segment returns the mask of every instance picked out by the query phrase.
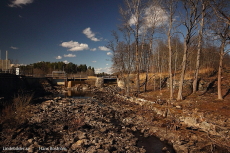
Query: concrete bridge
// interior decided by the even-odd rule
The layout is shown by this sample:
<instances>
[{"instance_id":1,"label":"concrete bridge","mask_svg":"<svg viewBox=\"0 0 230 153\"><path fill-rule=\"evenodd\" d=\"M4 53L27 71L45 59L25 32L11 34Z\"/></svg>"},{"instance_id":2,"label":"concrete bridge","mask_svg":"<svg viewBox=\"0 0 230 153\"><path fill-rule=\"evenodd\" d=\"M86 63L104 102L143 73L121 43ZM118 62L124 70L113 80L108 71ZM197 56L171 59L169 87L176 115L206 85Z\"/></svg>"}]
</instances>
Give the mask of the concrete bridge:
<instances>
[{"instance_id":1,"label":"concrete bridge","mask_svg":"<svg viewBox=\"0 0 230 153\"><path fill-rule=\"evenodd\" d=\"M95 83L98 78L102 78L103 79L103 83L116 83L117 81L117 76L103 76L99 77L95 76L90 76L78 74L66 74L65 72L61 71L55 71L51 74L47 74L45 77L54 83L54 84L59 85L64 85L70 87L74 86L76 84L84 83L95 84Z\"/></svg>"}]
</instances>

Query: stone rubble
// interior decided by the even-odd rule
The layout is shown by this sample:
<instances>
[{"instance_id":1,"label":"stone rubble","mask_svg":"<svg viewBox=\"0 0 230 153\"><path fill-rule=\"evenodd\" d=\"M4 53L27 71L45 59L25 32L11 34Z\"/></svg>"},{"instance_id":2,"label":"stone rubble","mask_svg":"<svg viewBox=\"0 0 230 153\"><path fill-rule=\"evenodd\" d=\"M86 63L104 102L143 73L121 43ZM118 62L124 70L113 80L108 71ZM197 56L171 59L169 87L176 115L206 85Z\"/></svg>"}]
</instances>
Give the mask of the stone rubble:
<instances>
[{"instance_id":1,"label":"stone rubble","mask_svg":"<svg viewBox=\"0 0 230 153\"><path fill-rule=\"evenodd\" d=\"M129 110L118 110L112 106L101 103L98 99L93 98L87 99L77 99L56 97L40 104L34 105L30 110L33 115L27 122L13 129L12 133L2 133L2 139L1 146L10 146L27 147L29 148L28 152L37 152L43 148L56 147L67 149L62 151L65 152L87 152L123 152L127 151L132 152L145 152L145 149L137 147L137 139L131 131L128 125L130 124L128 119L123 120L124 123L120 122L120 117Z\"/></svg>"},{"instance_id":2,"label":"stone rubble","mask_svg":"<svg viewBox=\"0 0 230 153\"><path fill-rule=\"evenodd\" d=\"M79 152L86 152L90 153L99 152L112 152L116 153L121 152L150 152L147 148L154 144L145 144L143 148L140 144L140 139L146 139L152 136L156 136L164 143L158 146L158 152L172 152L185 153L214 152L218 151L225 152L229 152L230 148L226 148L226 145L221 146L220 141L225 143L229 141L229 119L222 123L215 124L202 118L202 114L190 115L186 114L181 106L174 106L169 104L167 108L161 105L166 101L159 101L153 102L133 97L127 97L116 94L122 90L115 86L100 88L87 87L94 93L93 98L81 99L55 97L44 100L39 104L32 105L28 111L33 115L24 122L24 123L14 127L3 123L1 132L0 151L7 152L3 147L27 147L28 151L23 152L38 152L42 150L48 150L48 152ZM180 116L177 116L176 112L180 112ZM143 135L140 137L135 134Z\"/></svg>"}]
</instances>

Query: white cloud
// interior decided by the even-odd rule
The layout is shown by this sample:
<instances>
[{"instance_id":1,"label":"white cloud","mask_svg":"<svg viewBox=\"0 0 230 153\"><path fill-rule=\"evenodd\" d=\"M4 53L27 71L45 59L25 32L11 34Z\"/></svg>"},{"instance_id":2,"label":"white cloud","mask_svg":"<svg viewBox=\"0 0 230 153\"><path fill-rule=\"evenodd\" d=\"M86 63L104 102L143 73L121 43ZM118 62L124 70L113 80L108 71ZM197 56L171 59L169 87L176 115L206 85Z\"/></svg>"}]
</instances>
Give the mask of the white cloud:
<instances>
[{"instance_id":1,"label":"white cloud","mask_svg":"<svg viewBox=\"0 0 230 153\"><path fill-rule=\"evenodd\" d=\"M26 5L32 3L33 3L34 0L13 0L11 4L8 5L11 7L21 7L22 5Z\"/></svg>"},{"instance_id":2,"label":"white cloud","mask_svg":"<svg viewBox=\"0 0 230 153\"><path fill-rule=\"evenodd\" d=\"M11 46L10 48L16 50L19 48Z\"/></svg>"},{"instance_id":3,"label":"white cloud","mask_svg":"<svg viewBox=\"0 0 230 153\"><path fill-rule=\"evenodd\" d=\"M57 59L62 59L62 56L56 56L58 57L54 57Z\"/></svg>"},{"instance_id":4,"label":"white cloud","mask_svg":"<svg viewBox=\"0 0 230 153\"><path fill-rule=\"evenodd\" d=\"M101 73L102 72L102 68L96 68L95 71L95 73Z\"/></svg>"},{"instance_id":5,"label":"white cloud","mask_svg":"<svg viewBox=\"0 0 230 153\"><path fill-rule=\"evenodd\" d=\"M69 48L68 52L69 51L80 51L89 49L88 44L85 44L72 41L68 41L70 42L64 42L61 44L59 45L66 48Z\"/></svg>"},{"instance_id":6,"label":"white cloud","mask_svg":"<svg viewBox=\"0 0 230 153\"><path fill-rule=\"evenodd\" d=\"M107 52L107 56L108 54L109 56L113 54L111 52Z\"/></svg>"},{"instance_id":7,"label":"white cloud","mask_svg":"<svg viewBox=\"0 0 230 153\"><path fill-rule=\"evenodd\" d=\"M164 11L161 7L153 6L149 6L149 7L145 9L145 12L144 21L149 29L150 27L154 26L158 27L165 24L166 24L168 20L168 16L165 11L165 9Z\"/></svg>"},{"instance_id":8,"label":"white cloud","mask_svg":"<svg viewBox=\"0 0 230 153\"><path fill-rule=\"evenodd\" d=\"M91 61L95 63L98 61Z\"/></svg>"},{"instance_id":9,"label":"white cloud","mask_svg":"<svg viewBox=\"0 0 230 153\"><path fill-rule=\"evenodd\" d=\"M157 27L167 24L168 18L168 16L165 10L164 11L161 7L157 6L154 6L152 5L148 7L144 10L143 16L141 16L140 20L144 20L141 22L144 22L145 27L140 27L140 33L143 32L144 29L153 27L153 26ZM129 18L128 24L131 26L135 25L137 21L137 19L134 14L132 16L131 14L130 20Z\"/></svg>"},{"instance_id":10,"label":"white cloud","mask_svg":"<svg viewBox=\"0 0 230 153\"><path fill-rule=\"evenodd\" d=\"M64 54L64 57L76 57L76 55L72 54L66 54L68 55Z\"/></svg>"},{"instance_id":11,"label":"white cloud","mask_svg":"<svg viewBox=\"0 0 230 153\"><path fill-rule=\"evenodd\" d=\"M70 63L66 60L62 62L66 63L64 64L68 64Z\"/></svg>"},{"instance_id":12,"label":"white cloud","mask_svg":"<svg viewBox=\"0 0 230 153\"><path fill-rule=\"evenodd\" d=\"M92 48L92 49L89 50L91 51L96 51L96 48Z\"/></svg>"},{"instance_id":13,"label":"white cloud","mask_svg":"<svg viewBox=\"0 0 230 153\"><path fill-rule=\"evenodd\" d=\"M98 46L99 50L104 51L110 51L110 49L104 46L99 46L99 48Z\"/></svg>"},{"instance_id":14,"label":"white cloud","mask_svg":"<svg viewBox=\"0 0 230 153\"><path fill-rule=\"evenodd\" d=\"M96 73L100 73L104 72L110 74L111 72L111 67L105 67L103 68L96 68L95 71Z\"/></svg>"},{"instance_id":15,"label":"white cloud","mask_svg":"<svg viewBox=\"0 0 230 153\"><path fill-rule=\"evenodd\" d=\"M95 37L95 33L92 32L89 26L88 28L87 28L83 30L83 35L84 33L87 37L88 38L92 40L93 41L99 41L101 40Z\"/></svg>"},{"instance_id":16,"label":"white cloud","mask_svg":"<svg viewBox=\"0 0 230 153\"><path fill-rule=\"evenodd\" d=\"M130 18L128 22L131 26L136 24L137 20L134 14L130 17Z\"/></svg>"},{"instance_id":17,"label":"white cloud","mask_svg":"<svg viewBox=\"0 0 230 153\"><path fill-rule=\"evenodd\" d=\"M108 65L110 64L105 64Z\"/></svg>"}]
</instances>

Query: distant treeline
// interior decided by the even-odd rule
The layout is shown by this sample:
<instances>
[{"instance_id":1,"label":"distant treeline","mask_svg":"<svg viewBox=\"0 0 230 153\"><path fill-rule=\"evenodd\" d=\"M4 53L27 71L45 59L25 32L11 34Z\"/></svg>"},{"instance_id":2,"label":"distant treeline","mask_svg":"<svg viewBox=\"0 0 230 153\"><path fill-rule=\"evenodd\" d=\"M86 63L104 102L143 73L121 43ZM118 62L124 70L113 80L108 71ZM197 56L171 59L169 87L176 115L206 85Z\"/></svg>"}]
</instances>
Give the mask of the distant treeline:
<instances>
[{"instance_id":1,"label":"distant treeline","mask_svg":"<svg viewBox=\"0 0 230 153\"><path fill-rule=\"evenodd\" d=\"M66 64L63 62L47 62L41 61L43 62L39 62L24 66L20 66L20 74L25 75L40 75L51 74L53 70L54 71L64 71L68 74L70 74L74 73L74 74L78 73L90 75L95 75L95 72L94 67L88 66L86 64L82 64L78 65L71 62L67 64Z\"/></svg>"}]
</instances>

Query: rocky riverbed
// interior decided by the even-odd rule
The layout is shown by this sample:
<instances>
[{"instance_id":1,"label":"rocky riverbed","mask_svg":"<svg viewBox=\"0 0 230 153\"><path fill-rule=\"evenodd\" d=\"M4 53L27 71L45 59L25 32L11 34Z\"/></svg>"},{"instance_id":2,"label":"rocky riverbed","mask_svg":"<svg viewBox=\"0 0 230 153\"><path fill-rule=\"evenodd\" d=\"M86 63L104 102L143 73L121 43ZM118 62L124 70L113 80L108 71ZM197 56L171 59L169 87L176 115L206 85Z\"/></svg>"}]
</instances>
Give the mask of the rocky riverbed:
<instances>
[{"instance_id":1,"label":"rocky riverbed","mask_svg":"<svg viewBox=\"0 0 230 153\"><path fill-rule=\"evenodd\" d=\"M146 149L159 152L174 152L172 147L156 138L152 137L155 142L150 142L153 144L148 144L151 138L149 134L140 129L132 123L136 116L131 110L125 108L121 109L112 104L116 99L105 103L102 99L103 97L100 93L100 97L95 95L95 98L81 99L77 99L56 97L45 101L40 104L32 105L29 111L32 116L27 121L19 126L8 129L7 127L3 127L1 138L2 152L9 152L9 150L18 150L26 152L37 152L41 151L54 152L87 152L91 153L96 152L146 152ZM3 126L7 126L7 124L3 124ZM155 145L155 148L151 147Z\"/></svg>"},{"instance_id":2,"label":"rocky riverbed","mask_svg":"<svg viewBox=\"0 0 230 153\"><path fill-rule=\"evenodd\" d=\"M181 121L175 118L171 118L157 112L153 107L155 105L144 105L136 103L127 98L117 95L118 87L100 89L92 88L93 98L81 99L54 97L44 97L40 98L39 103L34 104L26 107L24 113L18 115L18 119L24 119L17 125L17 118L14 120L7 120L1 124L1 135L0 148L2 152L23 152L86 152L90 153L103 152L131 152L129 153L138 152L160 153L165 152L169 153L178 152L183 153L194 152L229 152L228 148L222 146L213 140L220 139L216 136L214 137L205 131L195 128L189 127L181 123Z\"/></svg>"}]
</instances>

